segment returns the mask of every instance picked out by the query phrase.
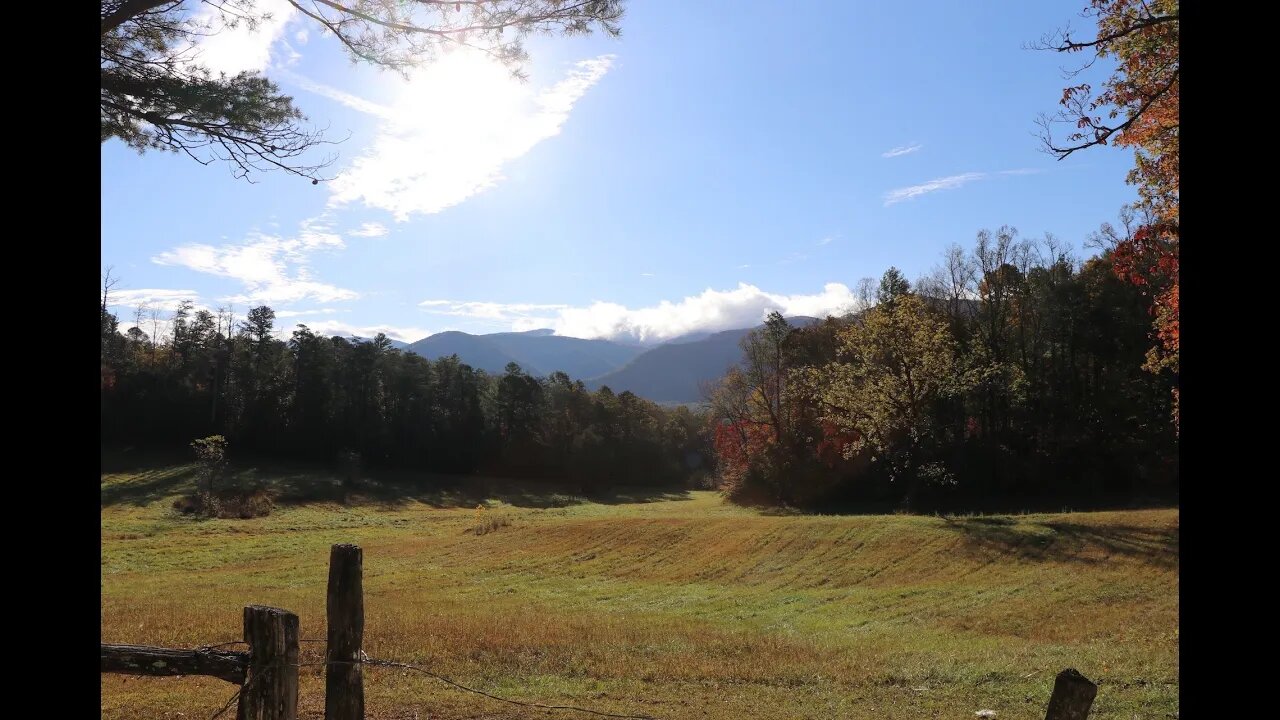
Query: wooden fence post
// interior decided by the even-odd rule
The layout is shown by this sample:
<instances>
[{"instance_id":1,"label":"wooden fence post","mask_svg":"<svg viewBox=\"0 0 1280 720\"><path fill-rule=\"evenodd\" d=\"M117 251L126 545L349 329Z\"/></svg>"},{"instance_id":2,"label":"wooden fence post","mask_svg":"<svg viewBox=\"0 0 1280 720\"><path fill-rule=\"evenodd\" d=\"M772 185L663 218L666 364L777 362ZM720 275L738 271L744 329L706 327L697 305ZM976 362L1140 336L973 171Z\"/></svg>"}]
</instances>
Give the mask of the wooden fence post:
<instances>
[{"instance_id":1,"label":"wooden fence post","mask_svg":"<svg viewBox=\"0 0 1280 720\"><path fill-rule=\"evenodd\" d=\"M263 606L246 606L244 610L244 639L249 646L250 657L247 676L239 698L237 720L298 720L298 702L299 620L297 615L282 609Z\"/></svg>"},{"instance_id":2,"label":"wooden fence post","mask_svg":"<svg viewBox=\"0 0 1280 720\"><path fill-rule=\"evenodd\" d=\"M1056 677L1053 692L1048 705L1046 720L1085 720L1097 693L1098 687L1073 668L1069 668L1059 673Z\"/></svg>"},{"instance_id":3,"label":"wooden fence post","mask_svg":"<svg viewBox=\"0 0 1280 720\"><path fill-rule=\"evenodd\" d=\"M327 650L325 720L364 720L364 700L361 659L364 618L362 586L362 549L354 544L334 544L331 549L327 597L327 621L328 625Z\"/></svg>"}]
</instances>

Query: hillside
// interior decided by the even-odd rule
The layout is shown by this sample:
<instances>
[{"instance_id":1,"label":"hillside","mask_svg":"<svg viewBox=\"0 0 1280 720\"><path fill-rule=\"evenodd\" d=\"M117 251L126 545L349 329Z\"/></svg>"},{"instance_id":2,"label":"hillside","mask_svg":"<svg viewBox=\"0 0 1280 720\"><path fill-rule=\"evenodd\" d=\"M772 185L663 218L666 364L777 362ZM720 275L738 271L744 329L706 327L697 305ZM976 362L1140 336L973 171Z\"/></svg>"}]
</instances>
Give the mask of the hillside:
<instances>
[{"instance_id":1,"label":"hillside","mask_svg":"<svg viewBox=\"0 0 1280 720\"><path fill-rule=\"evenodd\" d=\"M662 403L695 403L703 400L701 386L720 378L732 366L740 361L742 354L740 342L752 328L741 328L714 333L702 338L664 344L640 354L627 365L615 371L589 380L586 385L594 390L606 385L616 393L628 391L652 401ZM803 326L818 321L814 318L798 316L787 319L794 325Z\"/></svg>"},{"instance_id":2,"label":"hillside","mask_svg":"<svg viewBox=\"0 0 1280 720\"><path fill-rule=\"evenodd\" d=\"M303 639L324 637L327 550L335 542L356 542L364 548L365 648L369 655L423 664L460 682L508 697L679 720L778 719L905 720L972 717L977 709L993 709L999 718L1042 717L1056 671L1073 666L1101 685L1091 718L1176 717L1178 706L1178 510L1159 510L979 517L877 516L770 516L725 504L715 493L647 490L590 499L496 481L470 491L416 490L393 501L281 505L268 518L194 521L171 510L171 497L191 490L192 467L177 466L102 476L102 641L190 647L239 638L242 605L258 602L297 611ZM371 668L364 676L369 720L400 718L523 718L528 712L423 678ZM132 678L102 676L102 718L207 717L225 702L231 686L209 678ZM324 494L338 481L303 469L242 468L238 477L270 488ZM306 664L301 673L302 717L323 715L323 666ZM482 499L489 515L504 517L510 524L480 537L470 532ZM300 663L317 662L324 645L305 643Z\"/></svg>"},{"instance_id":3,"label":"hillside","mask_svg":"<svg viewBox=\"0 0 1280 720\"><path fill-rule=\"evenodd\" d=\"M387 338L391 348L404 351L409 349L409 343L391 338ZM368 342L373 339L355 335L348 335L347 340L354 342Z\"/></svg>"},{"instance_id":4,"label":"hillside","mask_svg":"<svg viewBox=\"0 0 1280 720\"><path fill-rule=\"evenodd\" d=\"M508 362L516 362L528 374L544 376L556 371L563 371L576 380L607 373L621 367L641 352L644 348L598 339L590 340L552 335L550 330L525 331L477 335L456 331L438 333L408 345L407 350L433 360L456 354L462 362L490 373L503 373Z\"/></svg>"},{"instance_id":5,"label":"hillside","mask_svg":"<svg viewBox=\"0 0 1280 720\"><path fill-rule=\"evenodd\" d=\"M563 371L575 380L593 377L618 369L644 351L642 347L598 339L585 339L544 334L540 330L522 333L498 333L482 336L508 355L517 358L522 367L530 366L540 368L546 372Z\"/></svg>"},{"instance_id":6,"label":"hillside","mask_svg":"<svg viewBox=\"0 0 1280 720\"><path fill-rule=\"evenodd\" d=\"M504 351L484 335L479 336L457 331L445 331L409 344L405 349L431 360L456 354L462 362L475 368L491 373L502 373L508 363L517 362L526 372L536 375L543 374L541 370L530 363L521 362L514 356Z\"/></svg>"},{"instance_id":7,"label":"hillside","mask_svg":"<svg viewBox=\"0 0 1280 720\"><path fill-rule=\"evenodd\" d=\"M741 358L740 342L749 329L736 329L713 334L702 339L662 345L645 352L620 369L588 380L586 385L594 390L606 385L616 393L627 391L656 402L674 403L697 402L702 399L700 384L720 377Z\"/></svg>"}]
</instances>

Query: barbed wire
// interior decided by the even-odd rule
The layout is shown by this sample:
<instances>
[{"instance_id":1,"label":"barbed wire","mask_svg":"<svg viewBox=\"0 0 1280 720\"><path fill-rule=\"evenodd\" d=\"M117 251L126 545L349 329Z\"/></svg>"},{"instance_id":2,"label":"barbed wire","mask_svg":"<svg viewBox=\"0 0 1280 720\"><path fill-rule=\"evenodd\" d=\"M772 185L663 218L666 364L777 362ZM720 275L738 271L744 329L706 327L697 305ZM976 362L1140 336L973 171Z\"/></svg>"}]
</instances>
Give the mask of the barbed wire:
<instances>
[{"instance_id":1,"label":"barbed wire","mask_svg":"<svg viewBox=\"0 0 1280 720\"><path fill-rule=\"evenodd\" d=\"M227 698L227 705L225 705L217 712L209 716L209 720L218 720L221 715L229 710L234 705L236 705L236 701L239 700L239 694L245 688L242 688L232 694L232 697Z\"/></svg>"},{"instance_id":2,"label":"barbed wire","mask_svg":"<svg viewBox=\"0 0 1280 720\"><path fill-rule=\"evenodd\" d=\"M464 691L480 695L495 700L515 705L550 710L564 710L585 713L601 717L614 718L626 720L656 720L653 716L611 713L572 705L551 705L535 702L515 700L490 693L464 685L428 669L413 664L373 658L354 661L328 661L332 663L356 664L413 670Z\"/></svg>"},{"instance_id":3,"label":"barbed wire","mask_svg":"<svg viewBox=\"0 0 1280 720\"><path fill-rule=\"evenodd\" d=\"M508 698L465 685L422 666L403 662L368 657L361 651L362 658L353 660L330 660L295 663L294 667L307 667L337 665L360 665L411 670L422 674L460 690L512 705L548 710L580 712L600 717L613 718L620 720L658 720L652 716L644 715L612 713L573 705L554 705ZM257 672L248 682L231 696L221 709L213 714L209 720L215 720L227 711L238 699L243 692L249 688L263 675ZM243 641L228 641L228 642L204 646L200 649L210 649L245 642ZM319 643L328 641L321 639L299 639L300 643Z\"/></svg>"},{"instance_id":4,"label":"barbed wire","mask_svg":"<svg viewBox=\"0 0 1280 720\"><path fill-rule=\"evenodd\" d=\"M249 644L243 640L234 640L220 643L203 645L195 649L198 651L203 651L212 650L232 645L241 644Z\"/></svg>"},{"instance_id":5,"label":"barbed wire","mask_svg":"<svg viewBox=\"0 0 1280 720\"><path fill-rule=\"evenodd\" d=\"M258 674L251 678L234 693L220 709L210 716L210 720L216 720L234 705L241 696L243 692L251 688L261 675Z\"/></svg>"}]
</instances>

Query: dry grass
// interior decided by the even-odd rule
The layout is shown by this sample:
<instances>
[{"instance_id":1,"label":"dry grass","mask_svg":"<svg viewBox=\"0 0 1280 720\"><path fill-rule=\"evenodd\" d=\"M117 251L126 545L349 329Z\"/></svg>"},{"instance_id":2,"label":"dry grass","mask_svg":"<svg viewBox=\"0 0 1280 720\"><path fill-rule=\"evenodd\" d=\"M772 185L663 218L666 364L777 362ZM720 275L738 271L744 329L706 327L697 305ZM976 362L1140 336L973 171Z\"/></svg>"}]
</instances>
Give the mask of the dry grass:
<instances>
[{"instance_id":1,"label":"dry grass","mask_svg":"<svg viewBox=\"0 0 1280 720\"><path fill-rule=\"evenodd\" d=\"M893 516L768 516L724 504L709 491L655 502L605 504L575 501L543 509L497 502L445 509L419 502L349 506L332 502L278 506L270 516L245 520L184 518L167 502L187 488L184 468L162 468L138 474L103 476L103 641L188 646L238 639L241 606L262 602L298 612L304 638L323 638L327 549L332 542L357 542L365 548L366 650L371 656L418 663L491 692L546 703L569 703L665 718L959 718L990 707L1002 718L1041 718L1055 672L1071 665L1102 684L1093 718L1163 717L1177 711L1177 580L1178 514L1176 510L964 518ZM404 671L370 668L365 672L369 718L527 718L529 712L457 691ZM143 679L102 676L103 718L207 717L235 688L211 678ZM303 717L323 716L321 668L304 667ZM322 643L303 647L307 660L320 657Z\"/></svg>"}]
</instances>

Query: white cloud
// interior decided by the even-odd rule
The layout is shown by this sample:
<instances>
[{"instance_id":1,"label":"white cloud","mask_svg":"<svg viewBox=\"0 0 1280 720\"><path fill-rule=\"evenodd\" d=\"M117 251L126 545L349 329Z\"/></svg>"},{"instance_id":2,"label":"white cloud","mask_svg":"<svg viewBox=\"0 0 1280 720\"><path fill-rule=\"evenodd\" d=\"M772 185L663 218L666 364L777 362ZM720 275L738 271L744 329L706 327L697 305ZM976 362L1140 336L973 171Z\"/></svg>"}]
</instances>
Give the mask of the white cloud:
<instances>
[{"instance_id":1,"label":"white cloud","mask_svg":"<svg viewBox=\"0 0 1280 720\"><path fill-rule=\"evenodd\" d=\"M256 0L252 13L256 15L269 14L269 18L258 23L252 30L246 22L240 21L233 27L228 27L219 11L211 4L202 4L200 10L193 15L191 22L203 27L204 36L198 40L193 61L217 73L222 72L232 75L244 71L262 71L270 65L272 45L283 35L285 27L297 11L287 0Z\"/></svg>"},{"instance_id":2,"label":"white cloud","mask_svg":"<svg viewBox=\"0 0 1280 720\"><path fill-rule=\"evenodd\" d=\"M302 55L293 48L287 41L281 40L280 43L285 55L278 63L277 67L287 67L294 66L302 59Z\"/></svg>"},{"instance_id":3,"label":"white cloud","mask_svg":"<svg viewBox=\"0 0 1280 720\"><path fill-rule=\"evenodd\" d=\"M677 302L663 301L655 306L632 309L614 303L596 302L584 308L572 308L560 311L553 326L557 334L578 337L599 337L647 342L660 341L695 331L715 331L752 326L759 323L770 311L777 310L785 315L801 315L820 316L850 308L856 303L853 293L846 285L828 282L820 293L809 295L785 295L768 293L753 285L740 283L736 289L723 291L708 289L698 295L684 298Z\"/></svg>"},{"instance_id":4,"label":"white cloud","mask_svg":"<svg viewBox=\"0 0 1280 720\"><path fill-rule=\"evenodd\" d=\"M885 194L884 198L886 207L902 201L909 200L935 191L959 188L968 183L985 178L989 174L978 172L969 172L958 175L934 179L921 184L893 190Z\"/></svg>"},{"instance_id":5,"label":"white cloud","mask_svg":"<svg viewBox=\"0 0 1280 720\"><path fill-rule=\"evenodd\" d=\"M345 106L363 113L389 120L393 119L394 115L393 109L373 102L330 86L316 82L306 77L284 68L278 68L274 74L290 81L305 90L334 100Z\"/></svg>"},{"instance_id":6,"label":"white cloud","mask_svg":"<svg viewBox=\"0 0 1280 720\"><path fill-rule=\"evenodd\" d=\"M884 196L884 203L886 207L903 201L912 199L932 192L959 188L971 182L988 178L994 175L1014 176L1039 174L1042 170L1030 168L1022 168L998 171L994 173L982 172L970 172L957 175L934 179L921 184L889 191Z\"/></svg>"},{"instance_id":7,"label":"white cloud","mask_svg":"<svg viewBox=\"0 0 1280 720\"><path fill-rule=\"evenodd\" d=\"M513 329L521 330L547 327L547 312L568 309L568 305L558 304L503 303L442 300L426 300L418 304L430 314L463 317L479 320L512 324Z\"/></svg>"},{"instance_id":8,"label":"white cloud","mask_svg":"<svg viewBox=\"0 0 1280 720\"><path fill-rule=\"evenodd\" d=\"M321 309L299 310L276 310L275 314L277 318L285 319L294 317L298 317L310 315L324 315L338 313L339 310L332 308L319 308Z\"/></svg>"},{"instance_id":9,"label":"white cloud","mask_svg":"<svg viewBox=\"0 0 1280 720\"><path fill-rule=\"evenodd\" d=\"M335 320L323 320L318 322L303 323L314 333L326 336L354 336L364 338L372 338L380 332L393 339L405 342L412 342L425 338L432 332L423 328L382 325L355 325Z\"/></svg>"},{"instance_id":10,"label":"white cloud","mask_svg":"<svg viewBox=\"0 0 1280 720\"><path fill-rule=\"evenodd\" d=\"M297 31L294 36L296 42L301 45L307 44L309 37L308 29L304 28Z\"/></svg>"},{"instance_id":11,"label":"white cloud","mask_svg":"<svg viewBox=\"0 0 1280 720\"><path fill-rule=\"evenodd\" d=\"M252 231L245 243L216 246L205 244L187 244L152 257L152 262L160 265L185 267L198 272L235 279L244 285L245 293L221 298L225 302L236 304L284 304L309 300L320 302L351 300L360 296L356 292L314 280L307 264L310 254L323 250L342 249L345 245L341 237L331 232L327 226L314 219L303 222L298 234L290 239Z\"/></svg>"},{"instance_id":12,"label":"white cloud","mask_svg":"<svg viewBox=\"0 0 1280 720\"><path fill-rule=\"evenodd\" d=\"M896 147L882 153L882 157L887 158L892 158L916 152L922 149L923 145L918 143L914 143L909 145Z\"/></svg>"},{"instance_id":13,"label":"white cloud","mask_svg":"<svg viewBox=\"0 0 1280 720\"><path fill-rule=\"evenodd\" d=\"M348 234L359 237L379 237L384 236L388 233L388 229L380 223L374 222L366 222L359 228L348 233Z\"/></svg>"},{"instance_id":14,"label":"white cloud","mask_svg":"<svg viewBox=\"0 0 1280 720\"><path fill-rule=\"evenodd\" d=\"M332 207L355 202L390 211L398 221L406 221L413 214L436 214L502 181L505 164L528 153L536 144L558 134L576 102L608 72L614 56L606 55L578 62L563 80L539 91L511 77L508 69L476 52L459 49L414 72L387 113L372 112L385 119L371 147L353 161L351 166L330 183Z\"/></svg>"},{"instance_id":15,"label":"white cloud","mask_svg":"<svg viewBox=\"0 0 1280 720\"><path fill-rule=\"evenodd\" d=\"M108 302L111 308L126 309L131 311L142 305L164 311L170 310L183 300L196 300L200 297L196 290L172 289L148 289L113 290L110 294Z\"/></svg>"},{"instance_id":16,"label":"white cloud","mask_svg":"<svg viewBox=\"0 0 1280 720\"><path fill-rule=\"evenodd\" d=\"M654 277L655 275L654 273L646 272L642 273L639 274L643 277Z\"/></svg>"},{"instance_id":17,"label":"white cloud","mask_svg":"<svg viewBox=\"0 0 1280 720\"><path fill-rule=\"evenodd\" d=\"M787 316L802 315L819 317L852 309L857 302L850 288L840 283L827 283L820 293L788 295L768 293L753 285L740 283L736 289L721 291L711 289L675 302L663 301L653 306L632 309L616 303L598 301L584 307L559 305L510 304L434 300L423 302L422 306L449 308L449 314L512 322L512 330L524 330L542 327L552 327L558 335L583 338L603 338L644 342L658 342L696 331L716 331L755 326L771 311L776 310Z\"/></svg>"},{"instance_id":18,"label":"white cloud","mask_svg":"<svg viewBox=\"0 0 1280 720\"><path fill-rule=\"evenodd\" d=\"M828 236L824 237L817 241L817 245L824 246L830 244L835 238Z\"/></svg>"},{"instance_id":19,"label":"white cloud","mask_svg":"<svg viewBox=\"0 0 1280 720\"><path fill-rule=\"evenodd\" d=\"M136 325L148 336L162 340L172 337L174 313L181 301L191 301L190 315L202 310L218 315L218 310L200 301L199 294L196 290L147 288L113 291L109 298L109 310L116 315L119 325L118 330L123 333Z\"/></svg>"}]
</instances>

